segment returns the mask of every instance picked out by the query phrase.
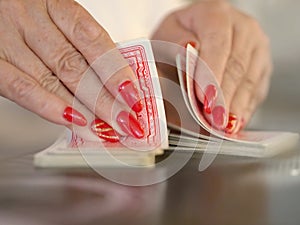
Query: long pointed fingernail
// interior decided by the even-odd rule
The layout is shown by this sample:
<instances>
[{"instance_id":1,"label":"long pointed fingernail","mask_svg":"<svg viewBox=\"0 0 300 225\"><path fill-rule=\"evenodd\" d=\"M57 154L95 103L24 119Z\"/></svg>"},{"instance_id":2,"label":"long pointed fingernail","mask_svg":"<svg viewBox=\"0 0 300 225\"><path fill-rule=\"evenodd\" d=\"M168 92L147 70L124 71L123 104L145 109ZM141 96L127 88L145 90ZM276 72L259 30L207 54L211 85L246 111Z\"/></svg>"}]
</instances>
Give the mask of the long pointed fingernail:
<instances>
[{"instance_id":1,"label":"long pointed fingernail","mask_svg":"<svg viewBox=\"0 0 300 225\"><path fill-rule=\"evenodd\" d=\"M215 86L214 85L211 85L207 86L207 87L205 91L204 102L204 110L207 114L211 114L212 112L212 108L214 107L216 98L217 96L217 90Z\"/></svg>"},{"instance_id":2,"label":"long pointed fingernail","mask_svg":"<svg viewBox=\"0 0 300 225\"><path fill-rule=\"evenodd\" d=\"M224 128L226 124L225 125L226 121L226 112L224 107L222 106L218 106L214 107L212 111L213 123L215 124L212 124L218 128L218 129L222 129Z\"/></svg>"},{"instance_id":3,"label":"long pointed fingernail","mask_svg":"<svg viewBox=\"0 0 300 225\"><path fill-rule=\"evenodd\" d=\"M145 134L139 123L135 117L131 114L125 111L121 111L117 117L117 121L122 130L129 135L139 139L143 138Z\"/></svg>"},{"instance_id":4,"label":"long pointed fingernail","mask_svg":"<svg viewBox=\"0 0 300 225\"><path fill-rule=\"evenodd\" d=\"M120 139L118 133L115 131L114 131L112 127L102 120L100 119L95 119L91 124L91 131L100 138L106 141L114 143L115 142L119 142Z\"/></svg>"},{"instance_id":5,"label":"long pointed fingernail","mask_svg":"<svg viewBox=\"0 0 300 225\"><path fill-rule=\"evenodd\" d=\"M140 96L136 87L133 83L133 82L128 80L128 81L123 82L119 87L119 91L123 98L129 106L130 107L136 112L141 112L143 108L143 105L142 105Z\"/></svg>"},{"instance_id":6,"label":"long pointed fingernail","mask_svg":"<svg viewBox=\"0 0 300 225\"><path fill-rule=\"evenodd\" d=\"M229 134L233 134L237 132L239 130L237 130L239 123L238 117L235 114L231 113L229 115L227 127L226 126L225 132Z\"/></svg>"},{"instance_id":7,"label":"long pointed fingernail","mask_svg":"<svg viewBox=\"0 0 300 225\"><path fill-rule=\"evenodd\" d=\"M85 117L80 113L76 110L71 107L67 107L64 111L63 116L64 119L71 123L73 123L79 126L85 126L87 125L87 121Z\"/></svg>"}]
</instances>

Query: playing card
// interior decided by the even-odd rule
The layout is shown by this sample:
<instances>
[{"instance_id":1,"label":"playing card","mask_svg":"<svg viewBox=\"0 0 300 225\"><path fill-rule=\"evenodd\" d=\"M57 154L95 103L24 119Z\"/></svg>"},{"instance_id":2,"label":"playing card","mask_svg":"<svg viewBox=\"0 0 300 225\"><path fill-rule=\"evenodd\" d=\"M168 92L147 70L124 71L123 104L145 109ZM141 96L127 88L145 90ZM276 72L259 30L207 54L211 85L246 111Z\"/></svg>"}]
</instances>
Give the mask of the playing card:
<instances>
[{"instance_id":1,"label":"playing card","mask_svg":"<svg viewBox=\"0 0 300 225\"><path fill-rule=\"evenodd\" d=\"M186 61L186 57L182 57L181 55L177 55L176 59L177 69L179 81L180 86L183 99L188 111L195 121L197 121L199 120L195 114L190 104L189 98L187 94L187 87L186 76L184 75L184 71L186 71L186 66L185 64L187 60Z\"/></svg>"},{"instance_id":2,"label":"playing card","mask_svg":"<svg viewBox=\"0 0 300 225\"><path fill-rule=\"evenodd\" d=\"M231 137L224 132L214 129L211 123L213 123L212 115L204 114L203 112L203 108L202 104L204 100L204 92L207 86L212 85L217 89L217 94L215 102L216 105L221 106L226 109L225 102L223 97L221 88L219 86L218 82L217 82L213 73L205 62L198 57L198 51L188 44L186 54L186 82L188 101L196 118L197 118L196 122L206 130L212 134L221 138L225 137L225 138L230 139ZM201 103L196 95L196 87L200 90Z\"/></svg>"},{"instance_id":3,"label":"playing card","mask_svg":"<svg viewBox=\"0 0 300 225\"><path fill-rule=\"evenodd\" d=\"M113 144L100 139L97 141L86 140L74 134L70 144L71 147L79 146L80 147L85 147L94 146L98 144L103 145L108 148L123 148L121 147L132 148L142 150L151 150L167 148L168 144L167 139L167 124L166 122L164 105L155 62L150 41L143 39L142 39L132 41L118 44L118 48L123 57L128 61L129 65L135 73L137 82L134 83L140 91L141 100L144 107L142 111L136 114L138 120L145 133L145 138L141 139L137 139L131 136L121 137L120 142Z\"/></svg>"}]
</instances>

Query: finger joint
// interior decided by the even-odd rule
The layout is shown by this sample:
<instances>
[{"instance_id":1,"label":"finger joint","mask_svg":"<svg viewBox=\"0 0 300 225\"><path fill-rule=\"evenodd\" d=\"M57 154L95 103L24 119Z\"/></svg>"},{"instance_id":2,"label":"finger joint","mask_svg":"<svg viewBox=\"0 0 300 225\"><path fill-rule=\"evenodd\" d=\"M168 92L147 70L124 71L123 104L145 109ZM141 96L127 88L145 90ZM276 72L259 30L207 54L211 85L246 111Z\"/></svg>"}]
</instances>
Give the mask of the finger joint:
<instances>
[{"instance_id":1,"label":"finger joint","mask_svg":"<svg viewBox=\"0 0 300 225\"><path fill-rule=\"evenodd\" d=\"M51 73L49 74L48 74L42 77L39 81L40 85L47 90L52 93L56 93L60 85L60 82L58 78Z\"/></svg>"},{"instance_id":2,"label":"finger joint","mask_svg":"<svg viewBox=\"0 0 300 225\"><path fill-rule=\"evenodd\" d=\"M78 41L82 45L88 47L88 46L99 42L99 40L106 40L108 36L107 32L103 29L100 25L96 26L96 23L89 18L81 16L79 16L75 23L72 34L73 34L75 40Z\"/></svg>"},{"instance_id":3,"label":"finger joint","mask_svg":"<svg viewBox=\"0 0 300 225\"><path fill-rule=\"evenodd\" d=\"M10 88L11 91L12 89L12 98L14 99L18 99L19 101L23 101L31 94L34 89L38 87L38 83L33 80L27 78L22 76L17 76L12 79L9 84Z\"/></svg>"},{"instance_id":4,"label":"finger joint","mask_svg":"<svg viewBox=\"0 0 300 225\"><path fill-rule=\"evenodd\" d=\"M235 84L239 84L246 73L247 71L246 65L242 58L233 56L231 56L228 60L226 68L226 72L228 73L231 79Z\"/></svg>"},{"instance_id":5,"label":"finger joint","mask_svg":"<svg viewBox=\"0 0 300 225\"><path fill-rule=\"evenodd\" d=\"M85 60L80 53L72 49L70 53L70 51L66 51L66 53L61 56L57 63L56 70L57 75L60 79L66 85L70 88L76 88L76 87L85 71L87 70L88 66Z\"/></svg>"}]
</instances>

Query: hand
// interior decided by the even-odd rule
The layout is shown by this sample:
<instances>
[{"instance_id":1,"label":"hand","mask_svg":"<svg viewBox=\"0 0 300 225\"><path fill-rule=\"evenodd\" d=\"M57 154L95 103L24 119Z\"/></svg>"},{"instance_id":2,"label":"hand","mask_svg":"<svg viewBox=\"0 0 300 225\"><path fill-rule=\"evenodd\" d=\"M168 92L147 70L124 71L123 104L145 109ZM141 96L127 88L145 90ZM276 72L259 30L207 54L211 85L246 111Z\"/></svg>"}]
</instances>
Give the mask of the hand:
<instances>
[{"instance_id":1,"label":"hand","mask_svg":"<svg viewBox=\"0 0 300 225\"><path fill-rule=\"evenodd\" d=\"M249 121L256 108L266 97L268 91L272 66L268 39L257 22L252 18L239 11L223 0L218 0L214 1L205 1L194 4L171 14L165 19L154 33L152 39L173 42L185 47L187 43L191 43L199 50L201 58L207 63L214 73L219 84L222 90L226 105L225 116L219 115L215 115L225 121L229 121L227 125L219 126L229 133L235 133L242 129ZM198 98L204 105L205 113L211 113L214 103L214 88L209 88L205 90L206 102L203 98L203 92L196 87L196 93Z\"/></svg>"},{"instance_id":2,"label":"hand","mask_svg":"<svg viewBox=\"0 0 300 225\"><path fill-rule=\"evenodd\" d=\"M83 127L90 132L91 129L101 138L111 141L117 141L119 135L131 135L140 139L144 134L135 117L129 113L131 107L135 113L142 110L138 92L133 84L135 77L132 71L118 51L113 50L117 48L107 33L79 4L72 0L0 0L0 95L5 97L48 120L55 123L71 127L72 123ZM105 72L112 71L113 66L108 63L98 64L99 57L106 59L121 67L111 76ZM71 107L76 94L76 99L85 105L89 110L83 108L81 113ZM102 86L102 91L96 100L95 106L89 94L97 94ZM83 91L78 89L80 82L86 82L90 85ZM90 121L95 115L103 120ZM82 80L88 70L88 79ZM117 100L118 95L124 97ZM89 111L95 111L94 115ZM111 125L116 131L112 130Z\"/></svg>"}]
</instances>

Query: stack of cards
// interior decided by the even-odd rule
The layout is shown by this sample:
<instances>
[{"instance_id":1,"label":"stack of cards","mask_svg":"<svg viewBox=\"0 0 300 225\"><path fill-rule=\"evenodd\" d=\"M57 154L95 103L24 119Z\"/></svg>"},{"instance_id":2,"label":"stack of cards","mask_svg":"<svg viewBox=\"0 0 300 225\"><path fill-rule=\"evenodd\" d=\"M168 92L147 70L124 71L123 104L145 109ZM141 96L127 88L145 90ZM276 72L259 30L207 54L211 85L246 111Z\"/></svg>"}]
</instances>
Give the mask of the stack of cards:
<instances>
[{"instance_id":1,"label":"stack of cards","mask_svg":"<svg viewBox=\"0 0 300 225\"><path fill-rule=\"evenodd\" d=\"M109 148L105 148L97 143L93 148L92 146L88 147L77 147L70 145L70 141L68 137L69 131L66 131L66 134L62 134L62 136L51 146L45 150L36 154L34 157L34 162L35 166L45 168L54 168L63 167L67 168L80 167L151 167L155 165L155 155L160 152L152 151L138 152L123 147L119 149L113 147Z\"/></svg>"}]
</instances>

